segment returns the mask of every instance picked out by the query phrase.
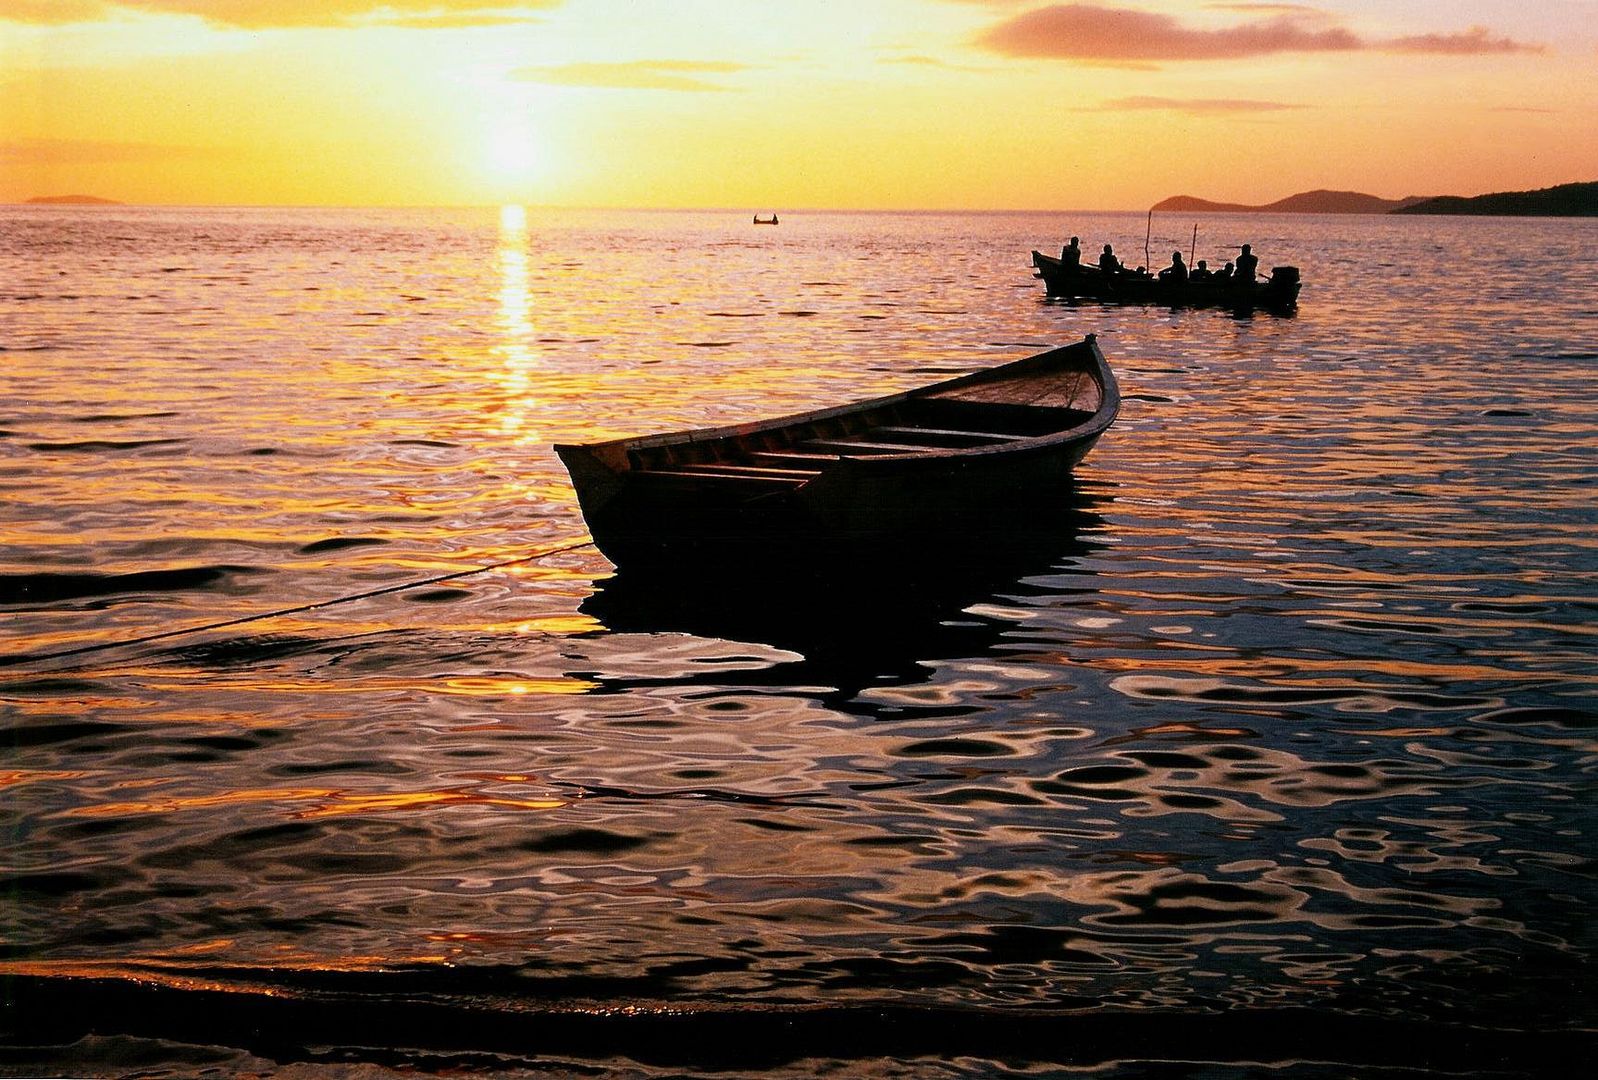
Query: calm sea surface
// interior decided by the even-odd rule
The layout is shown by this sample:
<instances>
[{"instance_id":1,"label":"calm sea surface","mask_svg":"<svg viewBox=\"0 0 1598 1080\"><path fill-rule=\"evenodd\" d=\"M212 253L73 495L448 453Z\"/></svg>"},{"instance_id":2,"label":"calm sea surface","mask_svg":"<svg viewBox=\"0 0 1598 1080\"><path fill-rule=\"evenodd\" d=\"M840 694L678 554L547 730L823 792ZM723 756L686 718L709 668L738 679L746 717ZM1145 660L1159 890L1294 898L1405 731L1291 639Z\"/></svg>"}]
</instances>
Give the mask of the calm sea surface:
<instances>
[{"instance_id":1,"label":"calm sea surface","mask_svg":"<svg viewBox=\"0 0 1598 1080\"><path fill-rule=\"evenodd\" d=\"M779 228L752 228L748 215L9 208L0 209L0 702L5 744L0 922L6 1071L111 1075L343 1070L604 1076L726 1075L1203 1077L1581 1073L1597 1027L1598 221L1311 216L1201 218L1197 254L1218 264L1252 241L1264 265L1297 264L1306 282L1296 318L1046 303L1027 256L1074 233L1142 262L1143 215L784 215ZM486 566L585 539L585 526L551 444L748 419L874 395L1025 356L1093 332L1120 378L1126 404L1052 523L991 557L834 588L791 571L632 579L587 546L477 576L190 634L144 639ZM1155 219L1154 256L1191 244L1191 218Z\"/></svg>"}]
</instances>

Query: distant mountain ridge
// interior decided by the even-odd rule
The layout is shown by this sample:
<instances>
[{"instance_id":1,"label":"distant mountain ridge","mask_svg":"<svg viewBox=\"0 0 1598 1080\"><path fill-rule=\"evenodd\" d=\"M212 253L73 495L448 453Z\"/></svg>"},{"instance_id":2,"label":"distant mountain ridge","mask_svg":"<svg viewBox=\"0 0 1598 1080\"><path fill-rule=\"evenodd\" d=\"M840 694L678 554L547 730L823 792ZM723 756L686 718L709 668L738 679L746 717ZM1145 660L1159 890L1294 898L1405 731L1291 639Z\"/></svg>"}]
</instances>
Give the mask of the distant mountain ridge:
<instances>
[{"instance_id":1,"label":"distant mountain ridge","mask_svg":"<svg viewBox=\"0 0 1598 1080\"><path fill-rule=\"evenodd\" d=\"M29 204L62 205L126 205L116 200L89 195L75 194L54 196L39 196L25 200Z\"/></svg>"},{"instance_id":2,"label":"distant mountain ridge","mask_svg":"<svg viewBox=\"0 0 1598 1080\"><path fill-rule=\"evenodd\" d=\"M1406 207L1430 201L1427 197L1415 196L1391 200L1359 192L1319 189L1292 195L1268 204L1254 205L1216 202L1185 195L1168 198L1154 205L1154 211L1221 213L1309 213L1376 214L1395 212Z\"/></svg>"},{"instance_id":3,"label":"distant mountain ridge","mask_svg":"<svg viewBox=\"0 0 1598 1080\"><path fill-rule=\"evenodd\" d=\"M1321 189L1299 193L1267 204L1257 205L1217 202L1186 195L1173 196L1153 205L1153 211L1208 213L1266 213L1407 214L1537 216L1598 216L1598 181L1568 184L1528 191L1492 193L1472 197L1450 196L1423 197L1414 195L1393 201L1364 193Z\"/></svg>"},{"instance_id":4,"label":"distant mountain ridge","mask_svg":"<svg viewBox=\"0 0 1598 1080\"><path fill-rule=\"evenodd\" d=\"M1409 214L1537 216L1598 216L1598 181L1567 184L1529 191L1494 193L1474 197L1442 196L1397 209L1392 212Z\"/></svg>"}]
</instances>

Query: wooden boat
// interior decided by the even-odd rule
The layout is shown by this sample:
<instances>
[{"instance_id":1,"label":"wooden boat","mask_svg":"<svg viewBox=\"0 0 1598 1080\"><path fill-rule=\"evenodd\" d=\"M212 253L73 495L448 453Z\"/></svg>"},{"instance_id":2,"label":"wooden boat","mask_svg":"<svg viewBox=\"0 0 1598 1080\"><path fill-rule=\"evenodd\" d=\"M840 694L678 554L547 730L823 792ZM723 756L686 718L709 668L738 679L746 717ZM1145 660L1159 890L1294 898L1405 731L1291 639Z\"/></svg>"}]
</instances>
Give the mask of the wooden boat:
<instances>
[{"instance_id":1,"label":"wooden boat","mask_svg":"<svg viewBox=\"0 0 1598 1080\"><path fill-rule=\"evenodd\" d=\"M753 224L758 225L779 225L778 217L774 212L771 217L767 219L763 219L756 214L753 219Z\"/></svg>"},{"instance_id":2,"label":"wooden boat","mask_svg":"<svg viewBox=\"0 0 1598 1080\"><path fill-rule=\"evenodd\" d=\"M1044 281L1046 293L1050 297L1082 298L1121 303L1153 303L1174 306L1228 307L1237 310L1260 308L1279 313L1294 311L1301 286L1299 270L1291 266L1276 266L1267 281L1241 282L1190 281L1180 284L1168 283L1151 274L1124 273L1107 277L1096 266L1082 265L1070 270L1058 259L1033 249L1032 260L1037 276Z\"/></svg>"},{"instance_id":3,"label":"wooden boat","mask_svg":"<svg viewBox=\"0 0 1598 1080\"><path fill-rule=\"evenodd\" d=\"M1007 514L1025 513L1069 485L1073 469L1113 421L1119 408L1119 389L1093 336L1084 341L976 373L876 399L758 422L555 448L571 476L585 518L599 549L617 564L676 558L684 553L735 555L773 548L822 549L849 546L881 547L893 537L928 544L935 535L976 536L973 524L1002 528Z\"/></svg>"}]
</instances>

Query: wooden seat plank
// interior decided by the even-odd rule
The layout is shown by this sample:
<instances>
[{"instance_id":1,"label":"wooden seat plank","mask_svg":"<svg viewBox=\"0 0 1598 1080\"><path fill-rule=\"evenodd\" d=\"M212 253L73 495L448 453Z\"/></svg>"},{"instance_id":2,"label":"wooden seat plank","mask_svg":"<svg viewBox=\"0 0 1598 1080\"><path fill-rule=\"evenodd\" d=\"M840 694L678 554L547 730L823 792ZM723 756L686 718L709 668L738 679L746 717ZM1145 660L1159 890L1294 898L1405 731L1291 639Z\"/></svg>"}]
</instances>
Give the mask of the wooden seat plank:
<instances>
[{"instance_id":1,"label":"wooden seat plank","mask_svg":"<svg viewBox=\"0 0 1598 1080\"><path fill-rule=\"evenodd\" d=\"M753 451L747 455L752 462L780 466L785 466L800 471L819 472L826 464L838 460L839 455L824 453L809 453L798 451Z\"/></svg>"},{"instance_id":2,"label":"wooden seat plank","mask_svg":"<svg viewBox=\"0 0 1598 1080\"><path fill-rule=\"evenodd\" d=\"M744 464L737 462L708 462L704 463L680 463L674 466L675 471L694 473L712 473L720 475L731 475L785 479L792 478L807 479L815 475L816 470L803 470Z\"/></svg>"},{"instance_id":3,"label":"wooden seat plank","mask_svg":"<svg viewBox=\"0 0 1598 1080\"><path fill-rule=\"evenodd\" d=\"M924 453L938 448L922 444L900 444L860 439L818 439L799 444L803 446L834 451L846 455L865 453L886 454Z\"/></svg>"},{"instance_id":4,"label":"wooden seat plank","mask_svg":"<svg viewBox=\"0 0 1598 1080\"><path fill-rule=\"evenodd\" d=\"M931 438L977 440L995 443L1009 442L1029 438L1029 436L1007 433L908 426L889 425L873 429L873 434L880 432L895 435L923 435Z\"/></svg>"},{"instance_id":5,"label":"wooden seat plank","mask_svg":"<svg viewBox=\"0 0 1598 1080\"><path fill-rule=\"evenodd\" d=\"M688 470L677 468L668 468L637 470L634 475L641 478L659 478L668 480L741 484L758 487L775 488L795 487L812 478L814 474L793 474L765 475L748 472L720 471L709 468L701 467Z\"/></svg>"}]
</instances>

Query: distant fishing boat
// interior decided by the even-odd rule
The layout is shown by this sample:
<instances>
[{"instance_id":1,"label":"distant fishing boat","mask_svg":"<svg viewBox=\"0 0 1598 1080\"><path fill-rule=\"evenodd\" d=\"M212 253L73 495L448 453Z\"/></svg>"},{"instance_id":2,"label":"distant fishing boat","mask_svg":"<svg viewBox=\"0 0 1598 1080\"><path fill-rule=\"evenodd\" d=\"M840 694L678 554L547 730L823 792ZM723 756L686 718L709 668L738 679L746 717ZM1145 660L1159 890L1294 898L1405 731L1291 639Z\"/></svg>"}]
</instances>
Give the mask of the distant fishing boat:
<instances>
[{"instance_id":1,"label":"distant fishing boat","mask_svg":"<svg viewBox=\"0 0 1598 1080\"><path fill-rule=\"evenodd\" d=\"M759 215L755 215L753 219L753 224L758 225L779 225L779 218L774 212L769 218L762 219Z\"/></svg>"},{"instance_id":2,"label":"distant fishing boat","mask_svg":"<svg viewBox=\"0 0 1598 1080\"><path fill-rule=\"evenodd\" d=\"M1291 266L1274 266L1270 279L1261 282L1200 280L1181 283L1167 282L1152 274L1123 273L1107 277L1095 266L1081 265L1073 269L1066 266L1061 259L1033 250L1031 254L1037 277L1043 279L1047 296L1092 299L1108 302L1161 304L1171 306L1206 306L1239 309L1261 308L1275 312L1290 312L1296 307L1301 285L1299 270Z\"/></svg>"},{"instance_id":3,"label":"distant fishing boat","mask_svg":"<svg viewBox=\"0 0 1598 1080\"><path fill-rule=\"evenodd\" d=\"M599 549L616 563L671 559L684 553L880 543L889 538L921 539L977 517L991 523L994 510L1025 511L1068 487L1073 469L1110 425L1119 411L1119 388L1093 336L1084 341L969 375L866 401L757 422L555 448L572 479L584 517Z\"/></svg>"}]
</instances>

